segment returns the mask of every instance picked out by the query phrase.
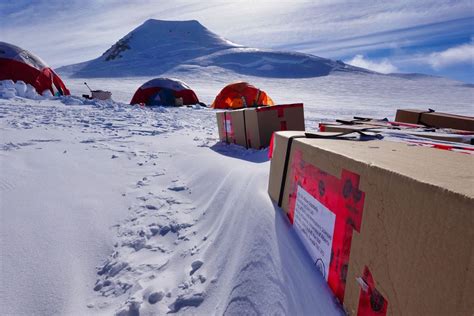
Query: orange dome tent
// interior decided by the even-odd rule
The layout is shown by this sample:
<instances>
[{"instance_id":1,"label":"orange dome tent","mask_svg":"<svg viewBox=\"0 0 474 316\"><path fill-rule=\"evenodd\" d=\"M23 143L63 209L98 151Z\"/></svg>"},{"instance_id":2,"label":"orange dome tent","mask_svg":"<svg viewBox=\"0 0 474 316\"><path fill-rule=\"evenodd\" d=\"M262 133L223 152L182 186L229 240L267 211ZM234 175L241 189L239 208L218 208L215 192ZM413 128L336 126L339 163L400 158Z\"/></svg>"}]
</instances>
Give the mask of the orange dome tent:
<instances>
[{"instance_id":1,"label":"orange dome tent","mask_svg":"<svg viewBox=\"0 0 474 316\"><path fill-rule=\"evenodd\" d=\"M244 82L240 82L236 83L230 84L223 88L214 101L211 108L220 109L237 109L246 107L265 106L273 106L274 104L273 100L263 91L248 83Z\"/></svg>"}]
</instances>

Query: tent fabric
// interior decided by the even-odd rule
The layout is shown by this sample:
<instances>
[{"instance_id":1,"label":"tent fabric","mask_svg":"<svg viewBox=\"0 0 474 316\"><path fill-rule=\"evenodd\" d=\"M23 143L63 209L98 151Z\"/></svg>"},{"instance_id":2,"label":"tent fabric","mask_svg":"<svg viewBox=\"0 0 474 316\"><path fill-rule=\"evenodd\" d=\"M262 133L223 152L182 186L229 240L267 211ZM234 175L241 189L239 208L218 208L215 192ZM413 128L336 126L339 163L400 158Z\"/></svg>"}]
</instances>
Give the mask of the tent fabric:
<instances>
[{"instance_id":1,"label":"tent fabric","mask_svg":"<svg viewBox=\"0 0 474 316\"><path fill-rule=\"evenodd\" d=\"M40 95L46 90L50 90L53 95L69 95L70 93L59 76L43 61L37 56L28 51L14 45L0 41L0 80L5 80L22 81L33 86Z\"/></svg>"},{"instance_id":2,"label":"tent fabric","mask_svg":"<svg viewBox=\"0 0 474 316\"><path fill-rule=\"evenodd\" d=\"M172 106L176 105L176 99L182 98L183 102L183 105L191 105L199 103L199 101L194 91L186 84L178 79L164 78L155 78L145 83L137 89L130 103L131 104L160 105Z\"/></svg>"},{"instance_id":3,"label":"tent fabric","mask_svg":"<svg viewBox=\"0 0 474 316\"><path fill-rule=\"evenodd\" d=\"M236 109L248 107L263 106L273 106L274 102L265 92L246 82L238 82L236 83L230 84L223 88L214 101L211 107L218 109Z\"/></svg>"}]
</instances>

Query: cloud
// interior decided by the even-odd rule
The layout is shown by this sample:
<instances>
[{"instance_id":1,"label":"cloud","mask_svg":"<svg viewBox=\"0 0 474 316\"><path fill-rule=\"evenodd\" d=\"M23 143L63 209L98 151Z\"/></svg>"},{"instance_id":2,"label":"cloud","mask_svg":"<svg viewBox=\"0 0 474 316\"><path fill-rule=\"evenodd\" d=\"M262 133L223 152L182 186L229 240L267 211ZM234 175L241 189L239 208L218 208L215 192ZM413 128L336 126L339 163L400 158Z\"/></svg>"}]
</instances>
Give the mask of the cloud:
<instances>
[{"instance_id":1,"label":"cloud","mask_svg":"<svg viewBox=\"0 0 474 316\"><path fill-rule=\"evenodd\" d=\"M187 0L161 1L159 5L153 0L137 0L132 2L123 0L17 0L12 2L0 1L0 37L2 41L10 42L35 52L54 67L87 60L98 57L119 39L149 18L172 20L196 19L212 31L236 43L252 47L295 50L335 59L346 59L359 54L369 54L381 50L393 50L410 46L418 47L470 37L474 21L471 2L467 1L437 0L401 0L389 2L362 1L357 3L340 0L255 1Z\"/></svg>"},{"instance_id":2,"label":"cloud","mask_svg":"<svg viewBox=\"0 0 474 316\"><path fill-rule=\"evenodd\" d=\"M364 68L384 74L398 72L398 71L397 67L392 64L389 60L385 58L378 61L372 61L368 59L366 59L363 55L359 54L352 59L348 61L345 61L345 63L358 67Z\"/></svg>"},{"instance_id":3,"label":"cloud","mask_svg":"<svg viewBox=\"0 0 474 316\"><path fill-rule=\"evenodd\" d=\"M440 52L435 52L430 54L427 58L427 62L431 65L433 69L438 70L441 68L445 68L450 66L462 64L474 64L474 43L472 42L449 48Z\"/></svg>"}]
</instances>

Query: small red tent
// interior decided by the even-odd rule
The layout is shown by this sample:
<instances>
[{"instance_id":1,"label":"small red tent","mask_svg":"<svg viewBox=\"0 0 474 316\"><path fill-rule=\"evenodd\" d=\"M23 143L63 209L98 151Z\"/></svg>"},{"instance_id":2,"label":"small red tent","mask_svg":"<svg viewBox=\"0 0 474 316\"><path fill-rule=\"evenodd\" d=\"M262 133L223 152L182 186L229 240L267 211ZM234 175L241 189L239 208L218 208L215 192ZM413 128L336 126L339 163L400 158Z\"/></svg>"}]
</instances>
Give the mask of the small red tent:
<instances>
[{"instance_id":1,"label":"small red tent","mask_svg":"<svg viewBox=\"0 0 474 316\"><path fill-rule=\"evenodd\" d=\"M46 90L50 90L53 95L69 95L70 93L58 75L50 68L37 56L28 51L14 45L3 42L0 42L0 80L5 80L22 81L33 86L40 95Z\"/></svg>"},{"instance_id":2,"label":"small red tent","mask_svg":"<svg viewBox=\"0 0 474 316\"><path fill-rule=\"evenodd\" d=\"M131 104L160 105L174 106L180 103L175 100L182 97L182 105L191 105L199 103L199 101L195 93L188 85L181 81L176 79L162 78L155 78L143 84L135 93L130 103Z\"/></svg>"},{"instance_id":3,"label":"small red tent","mask_svg":"<svg viewBox=\"0 0 474 316\"><path fill-rule=\"evenodd\" d=\"M230 84L223 88L216 98L211 107L217 109L237 109L246 107L265 106L270 106L274 105L273 100L263 91L248 83L244 82L238 82L236 83Z\"/></svg>"}]
</instances>

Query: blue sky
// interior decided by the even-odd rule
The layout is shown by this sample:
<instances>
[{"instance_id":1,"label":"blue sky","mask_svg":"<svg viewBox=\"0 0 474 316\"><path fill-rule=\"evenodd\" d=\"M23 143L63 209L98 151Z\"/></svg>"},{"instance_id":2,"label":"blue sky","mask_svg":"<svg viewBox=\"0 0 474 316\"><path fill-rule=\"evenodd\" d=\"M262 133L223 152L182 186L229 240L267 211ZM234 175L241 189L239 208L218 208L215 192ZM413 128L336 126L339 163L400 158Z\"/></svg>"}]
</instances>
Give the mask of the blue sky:
<instances>
[{"instance_id":1,"label":"blue sky","mask_svg":"<svg viewBox=\"0 0 474 316\"><path fill-rule=\"evenodd\" d=\"M19 0L10 2L0 2L0 41L9 42L33 51L54 67L88 60L99 56L116 41L148 18L171 20L197 20L214 32L232 41L246 46L305 52L328 58L337 59L359 66L382 72L424 73L443 76L467 82L474 83L474 4L473 0L463 1L428 0L408 1L341 1L337 0L303 1L274 1L252 0L230 1L199 1L193 0L160 1L144 0L130 1L112 0L30 1Z\"/></svg>"}]
</instances>

